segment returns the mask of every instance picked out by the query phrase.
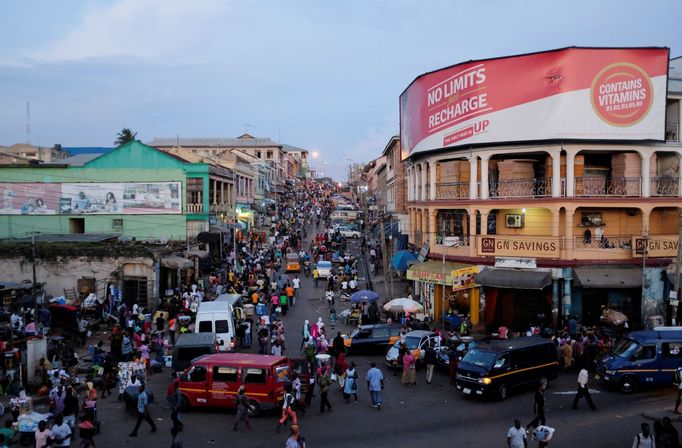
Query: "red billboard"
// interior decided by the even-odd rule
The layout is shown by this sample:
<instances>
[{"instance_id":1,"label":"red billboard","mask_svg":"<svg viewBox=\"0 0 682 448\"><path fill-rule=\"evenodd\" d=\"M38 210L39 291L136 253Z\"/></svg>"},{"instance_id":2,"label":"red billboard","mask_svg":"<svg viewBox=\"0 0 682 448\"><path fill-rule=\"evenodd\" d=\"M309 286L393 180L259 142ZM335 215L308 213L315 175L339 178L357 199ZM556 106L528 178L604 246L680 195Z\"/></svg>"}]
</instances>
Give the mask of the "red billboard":
<instances>
[{"instance_id":1,"label":"red billboard","mask_svg":"<svg viewBox=\"0 0 682 448\"><path fill-rule=\"evenodd\" d=\"M422 75L415 79L400 96L400 119L402 154L403 158L429 150L467 145L546 140L664 140L669 48L567 48L531 54L467 62Z\"/></svg>"}]
</instances>

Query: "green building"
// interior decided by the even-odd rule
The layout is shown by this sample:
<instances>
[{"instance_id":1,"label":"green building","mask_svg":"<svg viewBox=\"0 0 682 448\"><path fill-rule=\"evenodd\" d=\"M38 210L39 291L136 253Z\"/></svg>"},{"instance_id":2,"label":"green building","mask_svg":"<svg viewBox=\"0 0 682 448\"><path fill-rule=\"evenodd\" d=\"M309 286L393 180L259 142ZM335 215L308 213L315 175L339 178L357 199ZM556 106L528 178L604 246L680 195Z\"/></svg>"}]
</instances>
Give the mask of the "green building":
<instances>
[{"instance_id":1,"label":"green building","mask_svg":"<svg viewBox=\"0 0 682 448\"><path fill-rule=\"evenodd\" d=\"M234 212L234 175L230 169L206 163L192 163L185 159L160 151L136 140L105 154L76 156L53 164L0 166L0 238L18 238L36 232L44 234L113 234L126 238L154 241L194 239L200 232L209 231L209 222L224 221L227 215Z\"/></svg>"}]
</instances>

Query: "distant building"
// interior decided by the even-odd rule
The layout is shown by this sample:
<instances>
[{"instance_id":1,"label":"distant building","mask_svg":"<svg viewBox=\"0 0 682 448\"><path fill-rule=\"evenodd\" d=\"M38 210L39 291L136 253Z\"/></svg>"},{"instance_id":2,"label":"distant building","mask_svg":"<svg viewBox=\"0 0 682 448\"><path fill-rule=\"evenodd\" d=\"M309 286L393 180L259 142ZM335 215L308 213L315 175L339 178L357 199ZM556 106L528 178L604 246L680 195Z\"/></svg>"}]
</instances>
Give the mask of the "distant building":
<instances>
[{"instance_id":1,"label":"distant building","mask_svg":"<svg viewBox=\"0 0 682 448\"><path fill-rule=\"evenodd\" d=\"M10 164L18 163L22 165L22 160L27 159L47 163L67 158L70 155L62 149L61 145L56 144L52 147L45 147L22 143L9 146L0 146L0 150L3 154L0 158L0 163L5 164L8 159ZM12 161L12 156L17 157L16 161Z\"/></svg>"}]
</instances>

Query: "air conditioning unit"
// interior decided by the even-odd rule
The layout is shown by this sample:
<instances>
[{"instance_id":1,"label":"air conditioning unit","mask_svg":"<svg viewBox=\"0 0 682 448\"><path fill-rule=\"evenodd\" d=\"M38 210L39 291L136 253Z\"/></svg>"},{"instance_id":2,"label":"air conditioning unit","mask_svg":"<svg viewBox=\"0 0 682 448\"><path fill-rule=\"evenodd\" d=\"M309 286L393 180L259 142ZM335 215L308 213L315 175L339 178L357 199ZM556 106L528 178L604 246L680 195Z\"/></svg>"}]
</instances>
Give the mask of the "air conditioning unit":
<instances>
[{"instance_id":1,"label":"air conditioning unit","mask_svg":"<svg viewBox=\"0 0 682 448\"><path fill-rule=\"evenodd\" d=\"M505 223L507 228L523 228L524 226L524 215L522 214L507 214L506 216Z\"/></svg>"}]
</instances>

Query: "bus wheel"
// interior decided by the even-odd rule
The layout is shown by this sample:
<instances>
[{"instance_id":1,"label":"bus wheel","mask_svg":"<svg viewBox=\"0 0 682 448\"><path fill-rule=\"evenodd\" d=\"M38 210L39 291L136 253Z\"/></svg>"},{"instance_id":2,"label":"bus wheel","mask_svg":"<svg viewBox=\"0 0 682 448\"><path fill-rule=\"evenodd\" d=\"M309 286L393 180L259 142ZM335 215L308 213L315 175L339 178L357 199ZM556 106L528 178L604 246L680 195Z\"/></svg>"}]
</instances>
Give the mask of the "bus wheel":
<instances>
[{"instance_id":1,"label":"bus wheel","mask_svg":"<svg viewBox=\"0 0 682 448\"><path fill-rule=\"evenodd\" d=\"M637 388L637 383L636 378L630 375L626 375L622 380L620 384L620 389L623 393L627 393L627 394L635 392Z\"/></svg>"}]
</instances>

